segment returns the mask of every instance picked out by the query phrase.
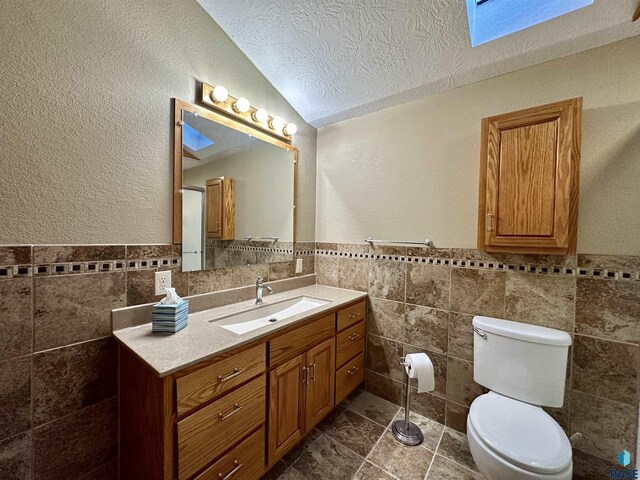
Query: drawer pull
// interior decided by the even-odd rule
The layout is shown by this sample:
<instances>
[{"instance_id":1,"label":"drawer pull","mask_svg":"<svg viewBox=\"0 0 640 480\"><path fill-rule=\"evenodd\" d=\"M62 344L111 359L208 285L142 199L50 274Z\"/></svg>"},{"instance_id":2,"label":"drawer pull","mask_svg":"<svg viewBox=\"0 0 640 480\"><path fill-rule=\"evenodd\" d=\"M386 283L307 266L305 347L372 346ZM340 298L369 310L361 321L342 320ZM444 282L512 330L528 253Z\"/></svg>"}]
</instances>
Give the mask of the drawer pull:
<instances>
[{"instance_id":1,"label":"drawer pull","mask_svg":"<svg viewBox=\"0 0 640 480\"><path fill-rule=\"evenodd\" d=\"M360 336L360 333L357 332L349 336L348 339L350 341L352 341L356 339Z\"/></svg>"},{"instance_id":2,"label":"drawer pull","mask_svg":"<svg viewBox=\"0 0 640 480\"><path fill-rule=\"evenodd\" d=\"M219 473L218 476L221 480L227 480L231 478L234 474L238 472L238 471L243 465L238 462L238 460L236 460L232 463L236 466L227 474L225 476L223 473Z\"/></svg>"},{"instance_id":3,"label":"drawer pull","mask_svg":"<svg viewBox=\"0 0 640 480\"><path fill-rule=\"evenodd\" d=\"M218 416L219 416L220 421L223 421L231 417L241 410L244 406L237 403L234 406L232 411L226 414L222 412L220 412Z\"/></svg>"},{"instance_id":4,"label":"drawer pull","mask_svg":"<svg viewBox=\"0 0 640 480\"><path fill-rule=\"evenodd\" d=\"M359 312L356 312L349 315L350 320L351 319L357 318L359 316Z\"/></svg>"},{"instance_id":5,"label":"drawer pull","mask_svg":"<svg viewBox=\"0 0 640 480\"><path fill-rule=\"evenodd\" d=\"M232 379L236 377L242 373L242 370L239 369L235 367L231 373L225 376L221 375L218 376L218 381L219 383L223 383Z\"/></svg>"},{"instance_id":6,"label":"drawer pull","mask_svg":"<svg viewBox=\"0 0 640 480\"><path fill-rule=\"evenodd\" d=\"M350 368L347 373L350 375L354 375L359 369L359 368L355 366L351 368Z\"/></svg>"}]
</instances>

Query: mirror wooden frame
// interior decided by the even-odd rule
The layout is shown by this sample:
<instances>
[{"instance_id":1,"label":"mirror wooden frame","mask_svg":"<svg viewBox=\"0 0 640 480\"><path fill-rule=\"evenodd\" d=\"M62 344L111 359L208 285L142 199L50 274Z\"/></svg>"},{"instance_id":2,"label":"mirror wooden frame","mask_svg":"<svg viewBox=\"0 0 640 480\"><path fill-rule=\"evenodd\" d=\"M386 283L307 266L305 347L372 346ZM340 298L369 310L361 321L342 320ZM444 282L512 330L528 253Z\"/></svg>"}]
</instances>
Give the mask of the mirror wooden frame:
<instances>
[{"instance_id":1,"label":"mirror wooden frame","mask_svg":"<svg viewBox=\"0 0 640 480\"><path fill-rule=\"evenodd\" d=\"M182 164L182 138L183 112L191 112L207 119L238 131L247 134L293 153L294 161L294 185L293 206L294 210L293 223L293 242L296 242L297 208L298 162L298 149L260 130L244 124L236 120L182 100L174 98L173 119L173 238L173 244L182 244L182 189L183 185Z\"/></svg>"}]
</instances>

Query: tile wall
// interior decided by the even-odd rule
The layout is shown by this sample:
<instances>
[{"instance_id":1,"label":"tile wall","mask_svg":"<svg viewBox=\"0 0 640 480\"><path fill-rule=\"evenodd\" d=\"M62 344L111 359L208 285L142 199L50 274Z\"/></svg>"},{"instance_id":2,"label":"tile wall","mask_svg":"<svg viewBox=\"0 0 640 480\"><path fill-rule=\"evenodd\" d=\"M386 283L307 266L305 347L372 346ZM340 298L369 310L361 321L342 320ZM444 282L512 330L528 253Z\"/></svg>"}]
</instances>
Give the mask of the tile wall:
<instances>
[{"instance_id":1,"label":"tile wall","mask_svg":"<svg viewBox=\"0 0 640 480\"><path fill-rule=\"evenodd\" d=\"M35 246L0 246L0 478L7 480L19 479L96 480L117 478L117 418L118 412L116 343L110 335L112 309L156 301L153 288L155 270L172 270L172 281L181 297L253 284L258 273L273 281L295 276L294 262L261 251L262 264L186 273L181 272L179 245ZM313 242L296 244L296 256L303 258L304 275L314 271Z\"/></svg>"},{"instance_id":2,"label":"tile wall","mask_svg":"<svg viewBox=\"0 0 640 480\"><path fill-rule=\"evenodd\" d=\"M400 355L423 351L430 355L436 370L436 391L418 395L414 387L412 402L415 411L463 432L471 400L486 390L473 381L473 341L471 322L474 315L493 316L565 330L573 336L564 407L548 410L569 434L580 432L584 437L575 447L576 471L604 471L615 463L616 453L624 449L635 453L637 429L640 320L640 257L587 255L560 257L532 255L490 255L474 250L385 247L370 248L367 244L316 243L316 273L318 283L369 292L366 389L397 404L403 400L403 372L398 362Z\"/></svg>"}]
</instances>

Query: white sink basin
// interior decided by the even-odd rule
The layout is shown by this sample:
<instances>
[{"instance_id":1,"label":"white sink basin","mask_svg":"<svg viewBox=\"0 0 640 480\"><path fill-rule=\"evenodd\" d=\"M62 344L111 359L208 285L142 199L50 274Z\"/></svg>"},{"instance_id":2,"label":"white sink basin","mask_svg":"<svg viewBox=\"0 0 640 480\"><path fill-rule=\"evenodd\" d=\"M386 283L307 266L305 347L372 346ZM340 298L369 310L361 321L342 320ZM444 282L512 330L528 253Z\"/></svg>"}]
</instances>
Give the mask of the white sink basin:
<instances>
[{"instance_id":1,"label":"white sink basin","mask_svg":"<svg viewBox=\"0 0 640 480\"><path fill-rule=\"evenodd\" d=\"M306 312L329 303L328 301L305 296L301 296L288 300L276 303L263 305L254 309L217 320L211 320L211 322L225 329L237 334L243 334L262 327L276 323L280 321L298 314Z\"/></svg>"}]
</instances>

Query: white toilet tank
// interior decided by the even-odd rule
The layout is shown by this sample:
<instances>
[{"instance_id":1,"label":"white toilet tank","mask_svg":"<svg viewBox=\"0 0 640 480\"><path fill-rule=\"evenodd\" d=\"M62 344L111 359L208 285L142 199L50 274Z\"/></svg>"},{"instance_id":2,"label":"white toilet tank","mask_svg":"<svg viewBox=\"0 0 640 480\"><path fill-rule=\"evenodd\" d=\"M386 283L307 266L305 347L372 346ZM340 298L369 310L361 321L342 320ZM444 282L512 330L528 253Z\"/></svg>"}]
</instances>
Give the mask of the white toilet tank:
<instances>
[{"instance_id":1,"label":"white toilet tank","mask_svg":"<svg viewBox=\"0 0 640 480\"><path fill-rule=\"evenodd\" d=\"M509 397L539 406L561 407L563 404L568 352L571 341L570 335L559 330L489 317L476 316L473 320L474 336L474 381L493 391Z\"/></svg>"}]
</instances>

